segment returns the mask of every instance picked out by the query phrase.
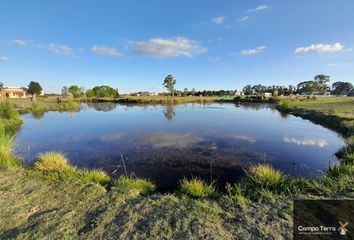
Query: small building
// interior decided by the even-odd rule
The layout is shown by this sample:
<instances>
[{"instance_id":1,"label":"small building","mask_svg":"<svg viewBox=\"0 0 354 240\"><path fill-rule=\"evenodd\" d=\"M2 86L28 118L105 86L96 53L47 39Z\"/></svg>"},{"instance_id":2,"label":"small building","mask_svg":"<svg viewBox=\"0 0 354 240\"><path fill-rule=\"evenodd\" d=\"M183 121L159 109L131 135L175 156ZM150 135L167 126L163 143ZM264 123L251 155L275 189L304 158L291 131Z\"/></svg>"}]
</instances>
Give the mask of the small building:
<instances>
[{"instance_id":1,"label":"small building","mask_svg":"<svg viewBox=\"0 0 354 240\"><path fill-rule=\"evenodd\" d=\"M0 97L9 98L27 98L32 96L32 95L28 93L28 88L22 87L14 87L10 86L8 87L4 87L0 93ZM44 93L42 90L40 96L43 96L44 94Z\"/></svg>"},{"instance_id":2,"label":"small building","mask_svg":"<svg viewBox=\"0 0 354 240\"><path fill-rule=\"evenodd\" d=\"M0 96L7 98L25 98L29 97L28 90L27 88L21 87L4 87L0 93Z\"/></svg>"},{"instance_id":3,"label":"small building","mask_svg":"<svg viewBox=\"0 0 354 240\"><path fill-rule=\"evenodd\" d=\"M236 91L234 94L234 96L238 97L236 96L242 96L245 94L241 91Z\"/></svg>"},{"instance_id":4,"label":"small building","mask_svg":"<svg viewBox=\"0 0 354 240\"><path fill-rule=\"evenodd\" d=\"M272 97L272 93L268 92L263 92L265 93L257 93L257 96L262 97L269 98L267 97Z\"/></svg>"}]
</instances>

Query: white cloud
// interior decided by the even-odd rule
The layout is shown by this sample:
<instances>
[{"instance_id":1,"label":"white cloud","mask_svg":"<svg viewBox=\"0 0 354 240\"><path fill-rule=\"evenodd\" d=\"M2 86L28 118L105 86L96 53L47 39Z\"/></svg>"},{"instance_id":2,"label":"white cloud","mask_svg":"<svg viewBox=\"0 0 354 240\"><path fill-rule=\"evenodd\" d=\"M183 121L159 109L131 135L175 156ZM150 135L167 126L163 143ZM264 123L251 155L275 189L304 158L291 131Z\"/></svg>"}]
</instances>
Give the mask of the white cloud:
<instances>
[{"instance_id":1,"label":"white cloud","mask_svg":"<svg viewBox=\"0 0 354 240\"><path fill-rule=\"evenodd\" d=\"M56 53L66 55L75 55L75 50L71 48L67 45L56 44L54 43L50 43L47 48L49 50Z\"/></svg>"},{"instance_id":2,"label":"white cloud","mask_svg":"<svg viewBox=\"0 0 354 240\"><path fill-rule=\"evenodd\" d=\"M249 9L248 12L252 13L250 12L256 12L264 10L271 8L270 7L266 5L259 5L261 6L257 6L257 7L253 9Z\"/></svg>"},{"instance_id":3,"label":"white cloud","mask_svg":"<svg viewBox=\"0 0 354 240\"><path fill-rule=\"evenodd\" d=\"M242 51L241 52L242 55L252 55L257 54L263 52L266 48L266 46L262 46L258 47L255 49L244 50Z\"/></svg>"},{"instance_id":4,"label":"white cloud","mask_svg":"<svg viewBox=\"0 0 354 240\"><path fill-rule=\"evenodd\" d=\"M245 22L249 19L249 16L245 16L241 18L240 18L238 22L240 23Z\"/></svg>"},{"instance_id":5,"label":"white cloud","mask_svg":"<svg viewBox=\"0 0 354 240\"><path fill-rule=\"evenodd\" d=\"M170 39L154 38L147 41L134 41L130 42L130 46L133 50L137 54L159 58L170 57L191 57L207 52L207 48L202 47L198 42L186 38L180 37L176 37L178 38Z\"/></svg>"},{"instance_id":6,"label":"white cloud","mask_svg":"<svg viewBox=\"0 0 354 240\"><path fill-rule=\"evenodd\" d=\"M190 147L204 140L202 137L198 136L188 133L184 134L174 133L156 133L154 134L145 135L139 139L139 142L146 145L152 145L152 147L157 148L171 147L174 148L181 149Z\"/></svg>"},{"instance_id":7,"label":"white cloud","mask_svg":"<svg viewBox=\"0 0 354 240\"><path fill-rule=\"evenodd\" d=\"M317 44L313 44L309 46L305 47L300 47L295 49L294 52L296 54L301 53L305 53L313 51L318 52L329 53L334 52L338 52L342 51L344 47L341 43L338 42L332 45L328 44L321 44L323 43Z\"/></svg>"},{"instance_id":8,"label":"white cloud","mask_svg":"<svg viewBox=\"0 0 354 240\"><path fill-rule=\"evenodd\" d=\"M8 61L10 59L6 58L8 57L0 56L0 62L4 61Z\"/></svg>"},{"instance_id":9,"label":"white cloud","mask_svg":"<svg viewBox=\"0 0 354 240\"><path fill-rule=\"evenodd\" d=\"M218 17L214 17L212 18L212 22L216 24L222 24L224 21L225 17L220 16Z\"/></svg>"},{"instance_id":10,"label":"white cloud","mask_svg":"<svg viewBox=\"0 0 354 240\"><path fill-rule=\"evenodd\" d=\"M256 141L255 139L249 136L243 135L234 135L233 138L239 140L246 141L251 143L255 143Z\"/></svg>"},{"instance_id":11,"label":"white cloud","mask_svg":"<svg viewBox=\"0 0 354 240\"><path fill-rule=\"evenodd\" d=\"M112 48L104 46L98 46L94 45L91 49L92 52L96 54L104 56L116 57L120 57L123 55L119 52L114 48Z\"/></svg>"},{"instance_id":12,"label":"white cloud","mask_svg":"<svg viewBox=\"0 0 354 240\"><path fill-rule=\"evenodd\" d=\"M26 41L24 40L17 39L13 39L11 42L16 45L19 46L25 46L26 45Z\"/></svg>"},{"instance_id":13,"label":"white cloud","mask_svg":"<svg viewBox=\"0 0 354 240\"><path fill-rule=\"evenodd\" d=\"M319 139L299 139L293 138L283 137L283 141L286 143L291 143L299 145L303 145L307 146L308 145L313 146L317 146L321 148L322 148L329 144L325 140Z\"/></svg>"}]
</instances>

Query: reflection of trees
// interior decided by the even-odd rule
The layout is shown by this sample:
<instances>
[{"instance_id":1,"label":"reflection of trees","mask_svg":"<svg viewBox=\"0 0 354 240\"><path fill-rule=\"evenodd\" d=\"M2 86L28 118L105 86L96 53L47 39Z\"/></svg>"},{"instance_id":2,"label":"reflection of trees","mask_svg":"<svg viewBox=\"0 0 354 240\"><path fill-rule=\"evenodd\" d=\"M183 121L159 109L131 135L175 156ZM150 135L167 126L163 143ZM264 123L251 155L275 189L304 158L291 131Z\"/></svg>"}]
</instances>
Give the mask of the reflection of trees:
<instances>
[{"instance_id":1,"label":"reflection of trees","mask_svg":"<svg viewBox=\"0 0 354 240\"><path fill-rule=\"evenodd\" d=\"M164 115L167 120L172 121L175 116L174 106L171 104L167 105L166 104L165 110L163 112Z\"/></svg>"},{"instance_id":2,"label":"reflection of trees","mask_svg":"<svg viewBox=\"0 0 354 240\"><path fill-rule=\"evenodd\" d=\"M36 119L40 120L45 114L45 112L43 111L33 111L32 114L33 118Z\"/></svg>"},{"instance_id":3,"label":"reflection of trees","mask_svg":"<svg viewBox=\"0 0 354 240\"><path fill-rule=\"evenodd\" d=\"M99 103L89 104L89 106L94 108L96 111L100 111L107 112L114 110L117 106L117 103L109 102L105 102L103 103Z\"/></svg>"}]
</instances>

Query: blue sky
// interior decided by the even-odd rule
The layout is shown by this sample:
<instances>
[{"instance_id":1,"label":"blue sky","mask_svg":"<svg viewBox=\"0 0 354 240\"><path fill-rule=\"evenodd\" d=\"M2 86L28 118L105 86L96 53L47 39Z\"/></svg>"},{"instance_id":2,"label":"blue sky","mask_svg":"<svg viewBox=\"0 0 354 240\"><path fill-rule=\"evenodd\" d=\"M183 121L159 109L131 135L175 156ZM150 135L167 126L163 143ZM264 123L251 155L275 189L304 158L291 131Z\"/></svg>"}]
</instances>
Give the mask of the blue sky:
<instances>
[{"instance_id":1,"label":"blue sky","mask_svg":"<svg viewBox=\"0 0 354 240\"><path fill-rule=\"evenodd\" d=\"M46 92L59 92L62 86L74 84L88 88L105 84L118 88L120 92L129 92L142 90L153 91L163 91L161 84L166 74L173 74L177 81L176 88L217 89L241 89L245 84L283 85L296 84L301 81L312 79L315 74L322 73L330 75L333 81L354 81L354 0L322 0L272 1L226 0L222 1L200 0L193 0L168 1L164 0L94 1L63 0L57 1L35 1L1 0L0 5L0 79L5 85L26 86L32 80L40 82Z\"/></svg>"}]
</instances>

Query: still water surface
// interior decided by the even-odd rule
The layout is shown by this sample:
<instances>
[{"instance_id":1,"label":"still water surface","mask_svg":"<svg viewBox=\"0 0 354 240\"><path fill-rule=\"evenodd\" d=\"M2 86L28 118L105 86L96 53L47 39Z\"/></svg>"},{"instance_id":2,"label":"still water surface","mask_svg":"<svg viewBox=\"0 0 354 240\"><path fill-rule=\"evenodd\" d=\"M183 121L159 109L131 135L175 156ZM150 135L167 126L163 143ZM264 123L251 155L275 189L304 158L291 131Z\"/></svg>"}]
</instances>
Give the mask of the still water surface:
<instances>
[{"instance_id":1,"label":"still water surface","mask_svg":"<svg viewBox=\"0 0 354 240\"><path fill-rule=\"evenodd\" d=\"M331 164L337 164L334 154L345 142L338 134L321 126L291 115L283 115L269 105L256 104L252 105L216 104L189 104L173 106L99 103L89 105L83 104L80 112L50 112L39 115L27 114L23 116L24 123L16 139L17 146L16 151L25 158L25 164L32 165L39 153L50 151L60 151L66 154L72 164L80 167L101 168L111 175L124 174L122 155L128 174L134 174L139 177L148 178L155 182L160 190L170 190L175 188L183 177L199 176L207 181L217 181L219 186L239 180L243 173L243 169L251 164L268 163L292 176L304 176L321 175L323 170Z\"/></svg>"}]
</instances>

